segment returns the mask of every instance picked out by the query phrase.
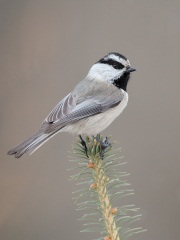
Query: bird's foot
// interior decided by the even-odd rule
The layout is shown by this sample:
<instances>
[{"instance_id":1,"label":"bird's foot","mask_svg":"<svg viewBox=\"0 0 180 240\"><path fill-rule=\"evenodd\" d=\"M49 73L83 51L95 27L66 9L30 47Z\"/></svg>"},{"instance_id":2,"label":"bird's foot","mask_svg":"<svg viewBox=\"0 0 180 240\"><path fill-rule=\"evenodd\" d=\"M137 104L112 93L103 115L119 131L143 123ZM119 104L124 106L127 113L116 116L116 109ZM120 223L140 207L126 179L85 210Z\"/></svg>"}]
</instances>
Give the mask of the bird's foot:
<instances>
[{"instance_id":1,"label":"bird's foot","mask_svg":"<svg viewBox=\"0 0 180 240\"><path fill-rule=\"evenodd\" d=\"M89 157L87 153L87 148L85 140L83 139L81 135L79 135L79 137L81 141L82 142L80 142L87 157L88 159Z\"/></svg>"},{"instance_id":2,"label":"bird's foot","mask_svg":"<svg viewBox=\"0 0 180 240\"><path fill-rule=\"evenodd\" d=\"M106 149L110 146L112 145L108 142L108 138L107 137L103 140L102 141L99 137L95 137L96 141L100 144L101 148L101 156L100 156L102 160L103 160Z\"/></svg>"}]
</instances>

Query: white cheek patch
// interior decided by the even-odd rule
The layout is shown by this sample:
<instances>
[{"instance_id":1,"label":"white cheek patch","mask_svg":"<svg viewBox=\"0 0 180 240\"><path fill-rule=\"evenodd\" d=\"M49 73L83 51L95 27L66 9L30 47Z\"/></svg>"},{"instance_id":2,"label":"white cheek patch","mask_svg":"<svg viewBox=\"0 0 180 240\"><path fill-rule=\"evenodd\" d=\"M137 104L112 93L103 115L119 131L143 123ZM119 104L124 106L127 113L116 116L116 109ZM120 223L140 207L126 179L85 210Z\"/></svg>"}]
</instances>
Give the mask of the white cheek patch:
<instances>
[{"instance_id":1,"label":"white cheek patch","mask_svg":"<svg viewBox=\"0 0 180 240\"><path fill-rule=\"evenodd\" d=\"M107 64L106 64L97 63L93 65L88 74L88 77L91 79L97 79L105 81L112 82L116 79L117 79L123 74L124 70L124 68L120 70L115 69L111 66Z\"/></svg>"}]
</instances>

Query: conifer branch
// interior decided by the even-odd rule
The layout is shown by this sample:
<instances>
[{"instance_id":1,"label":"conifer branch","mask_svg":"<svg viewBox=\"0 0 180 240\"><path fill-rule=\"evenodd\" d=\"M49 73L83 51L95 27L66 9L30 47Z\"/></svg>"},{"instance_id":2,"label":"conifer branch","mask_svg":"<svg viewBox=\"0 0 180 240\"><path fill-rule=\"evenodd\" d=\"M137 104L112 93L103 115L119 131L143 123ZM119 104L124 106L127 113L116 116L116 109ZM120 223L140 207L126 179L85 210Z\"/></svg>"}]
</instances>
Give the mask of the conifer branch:
<instances>
[{"instance_id":1,"label":"conifer branch","mask_svg":"<svg viewBox=\"0 0 180 240\"><path fill-rule=\"evenodd\" d=\"M134 234L145 231L140 228L129 228L129 225L139 220L141 215L132 216L130 213L138 212L138 209L133 205L129 205L118 207L116 207L115 202L125 196L133 195L133 190L124 188L130 185L123 178L129 174L127 172L118 172L118 167L125 164L119 161L120 158L116 156L120 149L115 149L117 144L115 143L111 144L105 149L103 149L103 139L100 135L96 138L101 140L99 142L94 138L89 139L88 136L85 141L87 149L87 157L83 147L79 141L73 146L73 155L71 161L77 164L73 169L77 171L78 170L77 174L71 176L71 179L75 179L79 186L85 185L86 187L75 192L75 202L77 205L77 210L83 210L87 212L79 219L87 222L83 225L89 227L81 231L84 232L99 232L105 236L98 239L111 240L124 240L128 237Z\"/></svg>"}]
</instances>

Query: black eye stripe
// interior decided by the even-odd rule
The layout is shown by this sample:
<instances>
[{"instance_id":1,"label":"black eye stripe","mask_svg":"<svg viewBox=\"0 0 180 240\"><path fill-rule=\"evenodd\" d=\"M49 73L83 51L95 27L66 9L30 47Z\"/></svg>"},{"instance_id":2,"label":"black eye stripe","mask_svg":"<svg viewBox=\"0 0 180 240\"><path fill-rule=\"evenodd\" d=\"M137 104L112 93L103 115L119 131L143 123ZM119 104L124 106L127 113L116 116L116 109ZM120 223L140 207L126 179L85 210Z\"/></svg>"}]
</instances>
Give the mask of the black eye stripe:
<instances>
[{"instance_id":1,"label":"black eye stripe","mask_svg":"<svg viewBox=\"0 0 180 240\"><path fill-rule=\"evenodd\" d=\"M117 69L123 69L124 67L124 65L119 62L112 59L106 59L102 58L99 62L100 63L102 63L110 65L114 68Z\"/></svg>"}]
</instances>

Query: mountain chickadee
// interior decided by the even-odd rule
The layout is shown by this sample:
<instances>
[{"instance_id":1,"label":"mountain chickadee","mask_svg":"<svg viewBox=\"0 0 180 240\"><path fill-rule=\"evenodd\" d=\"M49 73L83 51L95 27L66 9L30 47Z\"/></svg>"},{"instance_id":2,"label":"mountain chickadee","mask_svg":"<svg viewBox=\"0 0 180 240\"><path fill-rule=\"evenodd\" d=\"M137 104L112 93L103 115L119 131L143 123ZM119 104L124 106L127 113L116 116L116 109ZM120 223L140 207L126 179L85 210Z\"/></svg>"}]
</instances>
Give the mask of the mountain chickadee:
<instances>
[{"instance_id":1,"label":"mountain chickadee","mask_svg":"<svg viewBox=\"0 0 180 240\"><path fill-rule=\"evenodd\" d=\"M82 81L77 84L73 91L60 101L42 123L37 133L10 150L7 154L11 155L15 154L16 159L20 157L25 153L31 154L52 137L59 132L69 132L81 135L81 134L90 135L95 135L99 133L109 126L120 114L126 106L128 101L128 95L126 91L127 84L130 77L130 73L137 69L130 67L130 62L126 57L118 53L111 52L102 58L92 66L87 75Z\"/></svg>"}]
</instances>

